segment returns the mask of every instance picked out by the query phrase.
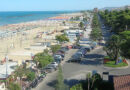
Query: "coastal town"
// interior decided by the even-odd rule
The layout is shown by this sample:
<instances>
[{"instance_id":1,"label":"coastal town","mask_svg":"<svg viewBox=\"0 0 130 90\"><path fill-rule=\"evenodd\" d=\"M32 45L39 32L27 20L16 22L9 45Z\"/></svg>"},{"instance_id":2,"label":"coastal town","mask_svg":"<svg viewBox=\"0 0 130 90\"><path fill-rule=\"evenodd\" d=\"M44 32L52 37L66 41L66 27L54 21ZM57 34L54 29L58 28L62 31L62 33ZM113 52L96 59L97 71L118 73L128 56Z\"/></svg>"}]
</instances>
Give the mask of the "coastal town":
<instances>
[{"instance_id":1,"label":"coastal town","mask_svg":"<svg viewBox=\"0 0 130 90\"><path fill-rule=\"evenodd\" d=\"M111 10L94 8L93 10L86 10L60 14L56 16L51 17L41 20L12 24L4 25L0 26L0 71L0 90L130 90L130 65L129 67L130 52L130 6L125 6L118 8L112 8Z\"/></svg>"}]
</instances>

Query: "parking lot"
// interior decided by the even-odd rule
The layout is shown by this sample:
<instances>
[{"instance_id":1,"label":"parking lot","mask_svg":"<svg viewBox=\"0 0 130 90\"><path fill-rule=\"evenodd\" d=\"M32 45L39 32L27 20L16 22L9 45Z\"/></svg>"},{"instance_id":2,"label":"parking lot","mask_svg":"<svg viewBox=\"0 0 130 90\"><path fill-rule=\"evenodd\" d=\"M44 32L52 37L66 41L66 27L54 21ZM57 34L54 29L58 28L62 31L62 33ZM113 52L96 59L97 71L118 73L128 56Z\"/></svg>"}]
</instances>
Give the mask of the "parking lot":
<instances>
[{"instance_id":1,"label":"parking lot","mask_svg":"<svg viewBox=\"0 0 130 90\"><path fill-rule=\"evenodd\" d=\"M31 89L34 90L54 90L55 83L57 74L57 71L54 71L54 72L47 74L46 78L35 88ZM77 49L72 49L68 51L67 51L63 62L60 64L63 65L67 62L66 61L70 59L73 54L77 52Z\"/></svg>"}]
</instances>

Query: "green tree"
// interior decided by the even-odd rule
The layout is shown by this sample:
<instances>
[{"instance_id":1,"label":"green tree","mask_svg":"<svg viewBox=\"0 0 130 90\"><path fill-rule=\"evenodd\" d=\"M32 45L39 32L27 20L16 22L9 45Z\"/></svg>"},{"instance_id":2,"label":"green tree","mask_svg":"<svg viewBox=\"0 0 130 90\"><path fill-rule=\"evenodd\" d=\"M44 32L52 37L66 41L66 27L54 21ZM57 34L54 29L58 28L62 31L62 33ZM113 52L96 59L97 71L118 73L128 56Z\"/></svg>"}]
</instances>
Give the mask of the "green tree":
<instances>
[{"instance_id":1,"label":"green tree","mask_svg":"<svg viewBox=\"0 0 130 90\"><path fill-rule=\"evenodd\" d=\"M68 37L64 34L56 36L56 40L60 42L61 43L67 41L68 42L69 41Z\"/></svg>"},{"instance_id":2,"label":"green tree","mask_svg":"<svg viewBox=\"0 0 130 90\"><path fill-rule=\"evenodd\" d=\"M9 90L21 90L20 86L19 85L14 83L10 83L8 87Z\"/></svg>"},{"instance_id":3,"label":"green tree","mask_svg":"<svg viewBox=\"0 0 130 90\"><path fill-rule=\"evenodd\" d=\"M57 78L55 89L56 90L67 90L66 85L64 83L64 79L62 69L63 68L59 65L58 73Z\"/></svg>"},{"instance_id":4,"label":"green tree","mask_svg":"<svg viewBox=\"0 0 130 90\"><path fill-rule=\"evenodd\" d=\"M37 64L39 68L43 68L49 64L53 61L53 57L50 55L46 53L43 52L41 53L36 54L34 60L39 64Z\"/></svg>"},{"instance_id":5,"label":"green tree","mask_svg":"<svg viewBox=\"0 0 130 90\"><path fill-rule=\"evenodd\" d=\"M100 40L99 41L103 38L102 37L101 29L99 28L93 28L92 32L91 30L90 38L94 41Z\"/></svg>"},{"instance_id":6,"label":"green tree","mask_svg":"<svg viewBox=\"0 0 130 90\"><path fill-rule=\"evenodd\" d=\"M120 33L121 41L123 41L121 45L121 52L122 56L126 57L124 58L129 58L130 60L130 31L125 31Z\"/></svg>"},{"instance_id":7,"label":"green tree","mask_svg":"<svg viewBox=\"0 0 130 90\"><path fill-rule=\"evenodd\" d=\"M87 18L88 17L82 19L84 20L82 21L87 22L88 21Z\"/></svg>"},{"instance_id":8,"label":"green tree","mask_svg":"<svg viewBox=\"0 0 130 90\"><path fill-rule=\"evenodd\" d=\"M113 59L114 61L115 59L115 64L119 63L118 62L118 58L120 57L120 50L121 40L119 36L120 35L112 35L109 41L106 42L106 47L105 45L104 49L109 57Z\"/></svg>"},{"instance_id":9,"label":"green tree","mask_svg":"<svg viewBox=\"0 0 130 90\"><path fill-rule=\"evenodd\" d=\"M125 31L123 32L122 32L119 34L122 40L126 40L130 39L130 31Z\"/></svg>"},{"instance_id":10,"label":"green tree","mask_svg":"<svg viewBox=\"0 0 130 90\"><path fill-rule=\"evenodd\" d=\"M130 10L126 9L126 10L115 11L117 10L111 11L105 10L104 12L100 11L102 12L99 12L100 16L104 19L105 23L105 25L110 27L113 29L110 31L117 33L118 35L121 31L122 32L126 30L129 30L130 28Z\"/></svg>"},{"instance_id":11,"label":"green tree","mask_svg":"<svg viewBox=\"0 0 130 90\"><path fill-rule=\"evenodd\" d=\"M77 84L71 87L70 90L83 90L82 84L80 83L81 84Z\"/></svg>"},{"instance_id":12,"label":"green tree","mask_svg":"<svg viewBox=\"0 0 130 90\"><path fill-rule=\"evenodd\" d=\"M81 22L79 24L80 29L83 30L84 30L84 24L85 23Z\"/></svg>"},{"instance_id":13,"label":"green tree","mask_svg":"<svg viewBox=\"0 0 130 90\"><path fill-rule=\"evenodd\" d=\"M46 49L45 48L44 53L48 54L50 52L48 51L50 50Z\"/></svg>"},{"instance_id":14,"label":"green tree","mask_svg":"<svg viewBox=\"0 0 130 90\"><path fill-rule=\"evenodd\" d=\"M101 76L99 75L101 74L97 74L97 73L93 75L92 74L91 81L91 90L97 90L95 89L99 90L97 89L100 84L101 84L102 80Z\"/></svg>"},{"instance_id":15,"label":"green tree","mask_svg":"<svg viewBox=\"0 0 130 90\"><path fill-rule=\"evenodd\" d=\"M94 13L93 19L92 22L92 30L90 36L90 37L93 41L97 41L98 39L99 43L102 39L102 34L100 26L100 24L97 13Z\"/></svg>"},{"instance_id":16,"label":"green tree","mask_svg":"<svg viewBox=\"0 0 130 90\"><path fill-rule=\"evenodd\" d=\"M90 90L90 82L91 74L89 72L87 75L87 80L88 84L87 87L88 85L88 90Z\"/></svg>"},{"instance_id":17,"label":"green tree","mask_svg":"<svg viewBox=\"0 0 130 90\"><path fill-rule=\"evenodd\" d=\"M53 45L50 47L53 54L57 52L61 47L61 45Z\"/></svg>"},{"instance_id":18,"label":"green tree","mask_svg":"<svg viewBox=\"0 0 130 90\"><path fill-rule=\"evenodd\" d=\"M121 52L122 56L124 56L126 58L130 59L130 39L127 40L121 44Z\"/></svg>"},{"instance_id":19,"label":"green tree","mask_svg":"<svg viewBox=\"0 0 130 90\"><path fill-rule=\"evenodd\" d=\"M28 81L33 81L35 78L35 72L33 72L30 71L26 74L27 78Z\"/></svg>"},{"instance_id":20,"label":"green tree","mask_svg":"<svg viewBox=\"0 0 130 90\"><path fill-rule=\"evenodd\" d=\"M99 22L97 13L94 13L93 19L92 22L92 28L100 28L100 23Z\"/></svg>"},{"instance_id":21,"label":"green tree","mask_svg":"<svg viewBox=\"0 0 130 90\"><path fill-rule=\"evenodd\" d=\"M15 75L14 74L15 78L19 77L20 79L20 84L22 88L22 78L26 73L26 68L23 68L23 66L19 66L19 68L18 66L14 73Z\"/></svg>"}]
</instances>

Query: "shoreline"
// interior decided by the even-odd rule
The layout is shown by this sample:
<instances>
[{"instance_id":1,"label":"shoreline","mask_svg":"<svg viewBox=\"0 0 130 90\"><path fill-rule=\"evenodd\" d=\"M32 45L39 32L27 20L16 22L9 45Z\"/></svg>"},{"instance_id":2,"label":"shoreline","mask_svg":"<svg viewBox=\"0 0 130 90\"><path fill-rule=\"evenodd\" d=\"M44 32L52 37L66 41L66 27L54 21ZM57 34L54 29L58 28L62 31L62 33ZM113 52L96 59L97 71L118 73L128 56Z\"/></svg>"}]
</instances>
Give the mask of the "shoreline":
<instances>
[{"instance_id":1,"label":"shoreline","mask_svg":"<svg viewBox=\"0 0 130 90\"><path fill-rule=\"evenodd\" d=\"M32 21L23 22L12 24L11 24L0 26L0 38L4 38L9 36L11 35L7 35L5 34L9 33L11 34L12 37L14 33L15 34L19 32L23 32L28 30L40 27L45 27L50 25L51 24L58 23L59 22L60 24L61 21L65 21L69 20L71 16L75 16L75 14L78 15L82 14L79 12L75 12L77 13L70 13L60 14L53 17L51 17L44 19Z\"/></svg>"},{"instance_id":2,"label":"shoreline","mask_svg":"<svg viewBox=\"0 0 130 90\"><path fill-rule=\"evenodd\" d=\"M79 13L81 12L75 12L71 13L72 12L68 13L58 14L57 15L51 16L41 19L29 21L25 21L24 23L24 21L22 22L9 24L0 25L0 27L11 25L20 24L26 23L30 23L42 21L45 21L51 18L55 17L59 17L65 15L72 14Z\"/></svg>"},{"instance_id":3,"label":"shoreline","mask_svg":"<svg viewBox=\"0 0 130 90\"><path fill-rule=\"evenodd\" d=\"M21 63L24 60L31 60L31 53L34 54L44 51L42 50L34 50L30 48L38 42L50 42L52 43L56 41L54 39L56 35L60 35L61 30L65 29L67 27L65 27L62 22L65 20L59 20L59 17L64 17L64 15L70 17L71 17L72 12L71 14L58 15L59 16L51 17L51 19L58 17L54 20L42 20L30 22L23 23L17 24L11 24L7 26L1 27L4 29L1 31L7 30L8 27L8 29L7 33L12 32L14 33L11 36L0 38L0 45L1 43L0 50L0 61L2 61L5 57L6 53L8 55L9 59L14 60L12 61L17 61ZM52 39L47 39L46 37L50 38ZM50 35L46 35L49 34L50 32ZM35 37L39 36L38 37L38 38Z\"/></svg>"}]
</instances>

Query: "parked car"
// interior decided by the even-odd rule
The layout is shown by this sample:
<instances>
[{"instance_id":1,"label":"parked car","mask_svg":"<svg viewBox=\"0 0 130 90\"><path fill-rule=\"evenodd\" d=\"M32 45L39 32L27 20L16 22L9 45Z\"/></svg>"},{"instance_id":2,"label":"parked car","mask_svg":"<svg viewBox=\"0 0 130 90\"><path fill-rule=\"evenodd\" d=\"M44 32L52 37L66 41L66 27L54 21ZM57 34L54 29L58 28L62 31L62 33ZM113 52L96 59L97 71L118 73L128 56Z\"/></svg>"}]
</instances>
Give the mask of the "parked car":
<instances>
[{"instance_id":1,"label":"parked car","mask_svg":"<svg viewBox=\"0 0 130 90\"><path fill-rule=\"evenodd\" d=\"M97 42L93 42L91 45L91 49L93 49L97 46Z\"/></svg>"},{"instance_id":2,"label":"parked car","mask_svg":"<svg viewBox=\"0 0 130 90\"><path fill-rule=\"evenodd\" d=\"M38 78L37 76L38 83L42 82L43 80L43 79L40 75Z\"/></svg>"},{"instance_id":3,"label":"parked car","mask_svg":"<svg viewBox=\"0 0 130 90\"><path fill-rule=\"evenodd\" d=\"M56 62L52 62L51 65L55 67L58 67L58 63Z\"/></svg>"},{"instance_id":4,"label":"parked car","mask_svg":"<svg viewBox=\"0 0 130 90\"><path fill-rule=\"evenodd\" d=\"M60 54L55 54L54 56L54 60L58 60L56 59L60 60L64 60L64 55Z\"/></svg>"},{"instance_id":5,"label":"parked car","mask_svg":"<svg viewBox=\"0 0 130 90\"><path fill-rule=\"evenodd\" d=\"M75 49L80 49L82 47L75 45L73 45L72 48Z\"/></svg>"},{"instance_id":6,"label":"parked car","mask_svg":"<svg viewBox=\"0 0 130 90\"><path fill-rule=\"evenodd\" d=\"M91 48L87 47L82 47L82 49L84 49L88 52L92 51L91 50Z\"/></svg>"},{"instance_id":7,"label":"parked car","mask_svg":"<svg viewBox=\"0 0 130 90\"><path fill-rule=\"evenodd\" d=\"M67 62L81 62L82 58L82 53L78 52L76 54L72 56L72 58Z\"/></svg>"},{"instance_id":8,"label":"parked car","mask_svg":"<svg viewBox=\"0 0 130 90\"><path fill-rule=\"evenodd\" d=\"M61 50L65 52L69 50L67 47L61 47L60 51Z\"/></svg>"},{"instance_id":9,"label":"parked car","mask_svg":"<svg viewBox=\"0 0 130 90\"><path fill-rule=\"evenodd\" d=\"M82 50L81 48L81 52L79 53L81 53L83 57L87 54L87 50L83 48Z\"/></svg>"},{"instance_id":10,"label":"parked car","mask_svg":"<svg viewBox=\"0 0 130 90\"><path fill-rule=\"evenodd\" d=\"M59 50L55 53L57 54L61 54L65 55L65 51L61 50Z\"/></svg>"},{"instance_id":11,"label":"parked car","mask_svg":"<svg viewBox=\"0 0 130 90\"><path fill-rule=\"evenodd\" d=\"M38 84L38 80L36 78L30 85L31 88L35 88Z\"/></svg>"},{"instance_id":12,"label":"parked car","mask_svg":"<svg viewBox=\"0 0 130 90\"><path fill-rule=\"evenodd\" d=\"M54 58L55 62L59 64L60 64L62 60L57 58Z\"/></svg>"},{"instance_id":13,"label":"parked car","mask_svg":"<svg viewBox=\"0 0 130 90\"><path fill-rule=\"evenodd\" d=\"M56 70L57 68L51 65L48 65L45 69L47 73L50 73Z\"/></svg>"},{"instance_id":14,"label":"parked car","mask_svg":"<svg viewBox=\"0 0 130 90\"><path fill-rule=\"evenodd\" d=\"M63 60L64 56L63 54L62 54L54 54L54 58L62 58Z\"/></svg>"}]
</instances>

